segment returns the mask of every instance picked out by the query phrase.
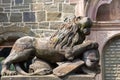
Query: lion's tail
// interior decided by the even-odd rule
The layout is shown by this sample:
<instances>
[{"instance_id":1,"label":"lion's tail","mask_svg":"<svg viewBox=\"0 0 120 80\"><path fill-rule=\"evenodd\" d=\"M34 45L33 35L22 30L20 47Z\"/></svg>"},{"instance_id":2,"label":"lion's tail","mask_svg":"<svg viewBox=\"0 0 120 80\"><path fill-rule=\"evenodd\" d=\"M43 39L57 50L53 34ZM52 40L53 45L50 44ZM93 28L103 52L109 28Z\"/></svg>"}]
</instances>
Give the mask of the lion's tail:
<instances>
[{"instance_id":1,"label":"lion's tail","mask_svg":"<svg viewBox=\"0 0 120 80\"><path fill-rule=\"evenodd\" d=\"M17 72L23 75L28 75L28 73L23 70L20 66L19 63L17 64L15 64L15 68Z\"/></svg>"}]
</instances>

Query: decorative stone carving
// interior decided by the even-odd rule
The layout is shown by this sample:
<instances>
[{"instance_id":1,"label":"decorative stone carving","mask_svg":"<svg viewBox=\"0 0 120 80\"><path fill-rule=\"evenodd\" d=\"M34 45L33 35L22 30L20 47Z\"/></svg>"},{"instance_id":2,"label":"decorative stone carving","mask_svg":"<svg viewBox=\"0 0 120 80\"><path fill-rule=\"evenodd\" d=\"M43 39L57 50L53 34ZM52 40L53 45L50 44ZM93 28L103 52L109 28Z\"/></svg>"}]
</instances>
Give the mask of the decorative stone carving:
<instances>
[{"instance_id":1,"label":"decorative stone carving","mask_svg":"<svg viewBox=\"0 0 120 80\"><path fill-rule=\"evenodd\" d=\"M113 1L111 0L97 0L93 2L91 1L86 10L86 14L85 12L86 16L87 16L91 18L92 20L96 20L96 17L98 9L101 5L105 4L109 4Z\"/></svg>"},{"instance_id":2,"label":"decorative stone carving","mask_svg":"<svg viewBox=\"0 0 120 80\"><path fill-rule=\"evenodd\" d=\"M76 73L74 74L80 73L80 74L84 73L91 74L91 73L95 75L98 73L99 73L99 58L98 43L91 41L85 41L86 36L90 34L90 29L92 25L92 21L87 17L74 17L67 18L63 21L65 21L54 35L49 38L38 38L27 36L21 38L17 40L13 46L13 47L9 56L3 61L2 62L2 69L1 74L4 75L14 75L18 74L27 75L43 75L53 73L58 76L62 77L68 75L66 74ZM30 65L29 70L30 73L28 73L24 71L26 67L24 65L26 62L34 58L36 55L37 60L33 60L35 61ZM14 64L16 71L10 71L8 67L12 64ZM64 75L59 74L60 69ZM71 69L67 70L63 70L66 69L67 69L67 67ZM57 64L58 62L62 62L61 64ZM69 66L68 64L69 62Z\"/></svg>"},{"instance_id":3,"label":"decorative stone carving","mask_svg":"<svg viewBox=\"0 0 120 80\"><path fill-rule=\"evenodd\" d=\"M96 17L98 9L101 5L105 4L109 4L113 1L111 0L93 0L95 1L89 0L85 0L87 1L81 0L83 3L81 6L80 0L77 5L79 7L77 8L76 9L76 13L74 13L78 16L79 15L80 16L84 16L82 15L80 14L85 14L83 15L88 17L92 19L92 20L96 20ZM80 7L86 7L82 10L78 10L83 8ZM82 12L81 13L81 11L82 11Z\"/></svg>"}]
</instances>

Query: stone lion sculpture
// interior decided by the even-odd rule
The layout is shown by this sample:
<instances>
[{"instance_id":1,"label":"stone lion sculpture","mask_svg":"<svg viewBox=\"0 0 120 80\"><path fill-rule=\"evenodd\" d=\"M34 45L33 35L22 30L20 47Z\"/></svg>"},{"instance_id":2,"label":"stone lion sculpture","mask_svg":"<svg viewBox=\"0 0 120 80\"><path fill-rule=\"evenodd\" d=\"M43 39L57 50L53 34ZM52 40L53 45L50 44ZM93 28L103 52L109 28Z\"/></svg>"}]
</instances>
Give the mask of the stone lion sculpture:
<instances>
[{"instance_id":1,"label":"stone lion sculpture","mask_svg":"<svg viewBox=\"0 0 120 80\"><path fill-rule=\"evenodd\" d=\"M53 35L48 39L42 38L38 38L27 36L21 38L17 40L14 44L9 56L3 61L2 62L2 68L1 75L7 75L24 74L22 75L34 74L38 73L42 75L52 73L52 70L57 66L55 65L53 67L53 64L56 64L58 62L68 61L72 61L79 58L84 61L85 61L85 65L88 67L91 67L96 64L98 65L99 61L99 53L95 51L98 51L98 44L95 42L89 41L85 41L86 35L89 35L90 33L90 29L92 25L92 21L87 17L73 17L73 18L68 21L67 21L61 25L60 29ZM20 66L22 65L19 63L25 62L34 58L35 56L37 58L34 63L30 65L30 70L28 70L32 73L26 73ZM9 68L11 64L14 64L16 71L10 71ZM90 49L94 51L90 52L96 54L91 58L87 58L92 55L88 55ZM88 51L86 56L84 53L87 53L85 52ZM84 69L83 70L84 72Z\"/></svg>"}]
</instances>

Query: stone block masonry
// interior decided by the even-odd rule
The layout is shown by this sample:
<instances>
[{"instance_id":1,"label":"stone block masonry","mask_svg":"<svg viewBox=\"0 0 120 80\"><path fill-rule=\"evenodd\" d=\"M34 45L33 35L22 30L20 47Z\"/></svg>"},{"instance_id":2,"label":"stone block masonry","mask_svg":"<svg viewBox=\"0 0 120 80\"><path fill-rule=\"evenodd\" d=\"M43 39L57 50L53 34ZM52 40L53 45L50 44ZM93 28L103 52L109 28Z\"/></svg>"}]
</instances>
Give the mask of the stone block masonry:
<instances>
[{"instance_id":1,"label":"stone block masonry","mask_svg":"<svg viewBox=\"0 0 120 80\"><path fill-rule=\"evenodd\" d=\"M34 31L38 33L37 34L41 35L41 31L46 34L48 34L48 31L51 35L52 33L52 31L58 29L60 25L63 21L65 17L72 15L74 15L75 9L75 5L77 4L73 4L73 1L69 0L0 0L0 26L4 27L4 26L6 27L7 25L4 24L8 24L9 27L10 24L14 24L13 23L19 26L15 26L17 27L23 27L27 26L31 28L33 32ZM17 24L22 24L22 26L20 25ZM51 33L50 31L51 29Z\"/></svg>"},{"instance_id":2,"label":"stone block masonry","mask_svg":"<svg viewBox=\"0 0 120 80\"><path fill-rule=\"evenodd\" d=\"M10 18L10 22L22 22L22 13L11 13Z\"/></svg>"},{"instance_id":3,"label":"stone block masonry","mask_svg":"<svg viewBox=\"0 0 120 80\"><path fill-rule=\"evenodd\" d=\"M26 22L35 22L35 12L24 12L23 15L23 21Z\"/></svg>"}]
</instances>

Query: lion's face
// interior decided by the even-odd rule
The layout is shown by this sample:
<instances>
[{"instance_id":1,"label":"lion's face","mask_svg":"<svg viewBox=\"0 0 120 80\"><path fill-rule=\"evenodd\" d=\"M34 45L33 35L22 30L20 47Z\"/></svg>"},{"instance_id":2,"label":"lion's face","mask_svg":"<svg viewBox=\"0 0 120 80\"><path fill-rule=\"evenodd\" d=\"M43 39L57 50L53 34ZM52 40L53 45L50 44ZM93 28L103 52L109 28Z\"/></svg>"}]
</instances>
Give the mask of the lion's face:
<instances>
[{"instance_id":1,"label":"lion's face","mask_svg":"<svg viewBox=\"0 0 120 80\"><path fill-rule=\"evenodd\" d=\"M92 25L92 22L90 18L86 17L77 17L75 23L76 21L77 25L79 25L81 32L82 30L85 35L89 35L90 33L90 29Z\"/></svg>"},{"instance_id":2,"label":"lion's face","mask_svg":"<svg viewBox=\"0 0 120 80\"><path fill-rule=\"evenodd\" d=\"M84 60L86 66L89 67L93 67L98 65L99 63L99 52L96 50L89 50L85 52L83 56L83 60Z\"/></svg>"}]
</instances>

